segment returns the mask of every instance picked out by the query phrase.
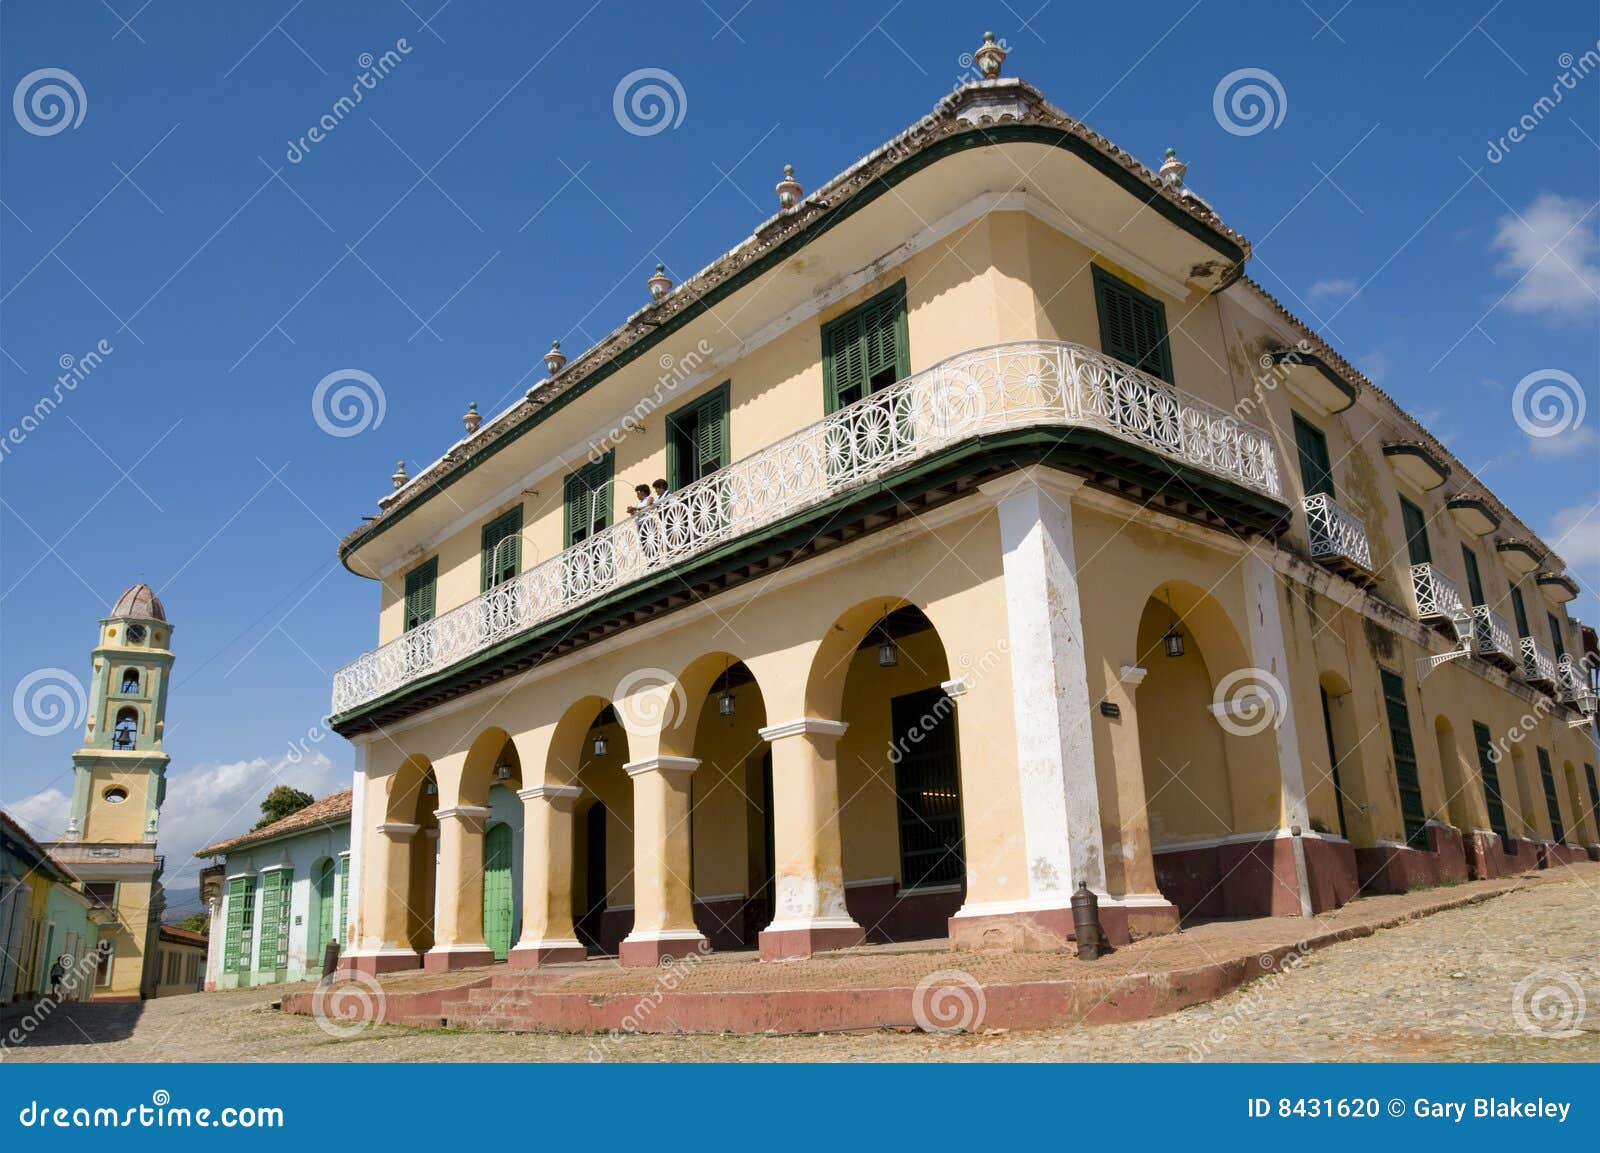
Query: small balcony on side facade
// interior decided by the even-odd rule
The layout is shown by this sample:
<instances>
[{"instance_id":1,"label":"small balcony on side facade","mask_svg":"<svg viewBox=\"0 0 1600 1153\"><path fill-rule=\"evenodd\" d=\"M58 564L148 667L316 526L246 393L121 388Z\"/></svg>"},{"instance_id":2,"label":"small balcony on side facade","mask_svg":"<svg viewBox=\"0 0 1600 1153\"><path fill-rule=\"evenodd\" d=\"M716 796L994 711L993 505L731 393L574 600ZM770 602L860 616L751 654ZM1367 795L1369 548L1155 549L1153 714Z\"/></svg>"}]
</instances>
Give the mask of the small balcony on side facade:
<instances>
[{"instance_id":1,"label":"small balcony on side facade","mask_svg":"<svg viewBox=\"0 0 1600 1153\"><path fill-rule=\"evenodd\" d=\"M1312 559L1364 586L1375 584L1370 545L1364 523L1327 494L1317 493L1305 498L1303 504L1308 530Z\"/></svg>"},{"instance_id":2,"label":"small balcony on side facade","mask_svg":"<svg viewBox=\"0 0 1600 1153\"><path fill-rule=\"evenodd\" d=\"M1570 654L1563 654L1558 660L1556 669L1559 699L1563 702L1574 705L1582 712L1591 715L1595 712L1596 695L1589 685L1583 670Z\"/></svg>"},{"instance_id":3,"label":"small balcony on side facade","mask_svg":"<svg viewBox=\"0 0 1600 1153\"><path fill-rule=\"evenodd\" d=\"M1553 691L1556 686L1556 663L1553 655L1549 649L1533 637L1521 637L1519 643L1523 676L1530 684Z\"/></svg>"},{"instance_id":4,"label":"small balcony on side facade","mask_svg":"<svg viewBox=\"0 0 1600 1153\"><path fill-rule=\"evenodd\" d=\"M1517 668L1520 663L1520 656L1512 630L1506 619L1484 604L1472 608L1473 628L1473 642L1477 655L1507 670Z\"/></svg>"},{"instance_id":5,"label":"small balcony on side facade","mask_svg":"<svg viewBox=\"0 0 1600 1153\"><path fill-rule=\"evenodd\" d=\"M1432 563L1419 563L1410 568L1411 581L1417 618L1455 636L1457 622L1465 622L1468 618L1458 586Z\"/></svg>"}]
</instances>

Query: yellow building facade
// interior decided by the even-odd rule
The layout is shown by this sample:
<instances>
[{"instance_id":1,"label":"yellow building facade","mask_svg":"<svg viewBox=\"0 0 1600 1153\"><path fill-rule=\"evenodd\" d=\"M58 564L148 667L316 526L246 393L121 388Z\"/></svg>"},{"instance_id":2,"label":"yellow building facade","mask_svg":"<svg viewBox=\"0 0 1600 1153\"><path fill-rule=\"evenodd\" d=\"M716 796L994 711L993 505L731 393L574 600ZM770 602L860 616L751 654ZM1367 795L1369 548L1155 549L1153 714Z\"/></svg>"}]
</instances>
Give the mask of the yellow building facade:
<instances>
[{"instance_id":1,"label":"yellow building facade","mask_svg":"<svg viewBox=\"0 0 1600 1153\"><path fill-rule=\"evenodd\" d=\"M381 514L341 542L345 566L380 583L376 648L335 674L332 723L357 749L351 835L354 911L345 963L361 969L545 963L607 952L641 965L710 945L784 958L865 942L948 936L955 947L1058 948L1072 937L1071 895L1086 885L1113 942L1176 929L1185 917L1313 913L1354 897L1598 856L1592 675L1563 562L1412 419L1244 274L1250 244L1186 187L1181 161L1147 169L1019 81L992 77L960 88L921 121L809 196L786 174L775 217L683 285L657 272L641 311L576 359L551 349L548 378L487 422L469 409L463 439L380 502ZM490 793L513 789L521 805L518 922L504 951L484 927L501 916ZM660 478L668 494L641 509L633 488Z\"/></svg>"}]
</instances>

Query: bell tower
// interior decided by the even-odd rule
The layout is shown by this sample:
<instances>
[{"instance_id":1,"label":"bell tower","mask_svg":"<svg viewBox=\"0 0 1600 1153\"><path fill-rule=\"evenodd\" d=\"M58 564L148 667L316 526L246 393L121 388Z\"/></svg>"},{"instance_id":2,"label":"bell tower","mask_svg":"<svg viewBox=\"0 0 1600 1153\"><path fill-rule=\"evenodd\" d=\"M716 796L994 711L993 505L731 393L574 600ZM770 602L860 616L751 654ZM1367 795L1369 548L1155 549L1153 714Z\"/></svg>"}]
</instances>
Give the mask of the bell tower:
<instances>
[{"instance_id":1,"label":"bell tower","mask_svg":"<svg viewBox=\"0 0 1600 1153\"><path fill-rule=\"evenodd\" d=\"M95 902L103 961L95 979L95 999L132 1000L154 994L159 923L164 902L160 880L164 861L155 851L169 759L163 748L165 715L173 657L170 647L172 628L154 591L142 582L123 592L99 626L88 692L88 708L83 745L73 754L74 784L68 824L61 840L51 846L52 854L81 878Z\"/></svg>"}]
</instances>

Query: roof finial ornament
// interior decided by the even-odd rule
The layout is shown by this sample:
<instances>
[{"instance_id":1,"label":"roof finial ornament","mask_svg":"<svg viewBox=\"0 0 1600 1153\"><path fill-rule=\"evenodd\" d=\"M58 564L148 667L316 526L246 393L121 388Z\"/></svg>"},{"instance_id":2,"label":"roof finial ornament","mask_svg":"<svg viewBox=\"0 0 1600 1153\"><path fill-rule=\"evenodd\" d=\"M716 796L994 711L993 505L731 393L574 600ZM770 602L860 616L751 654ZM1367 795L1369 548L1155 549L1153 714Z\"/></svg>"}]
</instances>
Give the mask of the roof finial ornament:
<instances>
[{"instance_id":1,"label":"roof finial ornament","mask_svg":"<svg viewBox=\"0 0 1600 1153\"><path fill-rule=\"evenodd\" d=\"M406 473L403 459L397 462L396 471L392 474L391 479L394 489L398 490L406 484L409 478Z\"/></svg>"},{"instance_id":2,"label":"roof finial ornament","mask_svg":"<svg viewBox=\"0 0 1600 1153\"><path fill-rule=\"evenodd\" d=\"M553 340L549 352L545 354L544 361L548 375L553 378L559 372L567 362L567 358L560 350L559 340Z\"/></svg>"},{"instance_id":3,"label":"roof finial ornament","mask_svg":"<svg viewBox=\"0 0 1600 1153\"><path fill-rule=\"evenodd\" d=\"M1174 148L1169 147L1165 151L1165 159L1158 172L1158 176L1163 183L1174 189L1183 189L1188 164L1178 159Z\"/></svg>"},{"instance_id":4,"label":"roof finial ornament","mask_svg":"<svg viewBox=\"0 0 1600 1153\"><path fill-rule=\"evenodd\" d=\"M800 200L804 193L802 186L794 179L794 166L785 164L784 169L784 179L777 184L775 189L779 199L781 210L788 210L793 208Z\"/></svg>"},{"instance_id":5,"label":"roof finial ornament","mask_svg":"<svg viewBox=\"0 0 1600 1153\"><path fill-rule=\"evenodd\" d=\"M468 436L474 435L482 423L482 418L477 409L475 402L470 402L466 413L461 418Z\"/></svg>"},{"instance_id":6,"label":"roof finial ornament","mask_svg":"<svg viewBox=\"0 0 1600 1153\"><path fill-rule=\"evenodd\" d=\"M1002 43L997 43L993 32L986 31L983 36L983 44L973 55L973 60L983 78L989 81L998 78L1004 61L1009 53Z\"/></svg>"},{"instance_id":7,"label":"roof finial ornament","mask_svg":"<svg viewBox=\"0 0 1600 1153\"><path fill-rule=\"evenodd\" d=\"M665 273L663 264L657 263L654 273L647 282L647 287L653 300L658 301L662 300L673 288L673 282Z\"/></svg>"}]
</instances>

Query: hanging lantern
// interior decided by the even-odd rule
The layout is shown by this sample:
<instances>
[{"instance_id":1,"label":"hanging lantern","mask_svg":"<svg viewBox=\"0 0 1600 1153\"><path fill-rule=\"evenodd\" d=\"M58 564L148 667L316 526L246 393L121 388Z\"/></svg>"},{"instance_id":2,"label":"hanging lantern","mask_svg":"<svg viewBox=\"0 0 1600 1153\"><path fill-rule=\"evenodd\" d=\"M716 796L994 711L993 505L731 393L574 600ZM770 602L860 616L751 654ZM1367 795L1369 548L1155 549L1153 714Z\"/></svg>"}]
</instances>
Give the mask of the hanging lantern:
<instances>
[{"instance_id":1,"label":"hanging lantern","mask_svg":"<svg viewBox=\"0 0 1600 1153\"><path fill-rule=\"evenodd\" d=\"M887 668L897 667L899 662L898 648L894 640L885 633L878 646L877 660L880 667Z\"/></svg>"},{"instance_id":2,"label":"hanging lantern","mask_svg":"<svg viewBox=\"0 0 1600 1153\"><path fill-rule=\"evenodd\" d=\"M996 42L993 32L984 32L983 44L973 55L973 60L985 80L992 80L999 77L1002 65L1008 54L1006 48Z\"/></svg>"},{"instance_id":3,"label":"hanging lantern","mask_svg":"<svg viewBox=\"0 0 1600 1153\"><path fill-rule=\"evenodd\" d=\"M513 773L512 767L508 764L504 763L500 763L495 767L494 774L497 780L503 781L508 780L512 777Z\"/></svg>"},{"instance_id":4,"label":"hanging lantern","mask_svg":"<svg viewBox=\"0 0 1600 1153\"><path fill-rule=\"evenodd\" d=\"M792 165L784 165L784 179L776 185L776 191L778 195L781 209L786 210L793 208L803 195L803 188L794 178L794 169Z\"/></svg>"},{"instance_id":5,"label":"hanging lantern","mask_svg":"<svg viewBox=\"0 0 1600 1153\"><path fill-rule=\"evenodd\" d=\"M1165 655L1170 659L1182 658L1185 653L1184 638L1176 617L1171 607L1169 594L1168 603L1170 623L1168 629L1162 637Z\"/></svg>"},{"instance_id":6,"label":"hanging lantern","mask_svg":"<svg viewBox=\"0 0 1600 1153\"><path fill-rule=\"evenodd\" d=\"M467 411L462 417L462 422L468 436L474 434L483 422L481 416L478 412L475 402L471 402Z\"/></svg>"},{"instance_id":7,"label":"hanging lantern","mask_svg":"<svg viewBox=\"0 0 1600 1153\"><path fill-rule=\"evenodd\" d=\"M593 742L593 754L598 757L603 757L607 755L609 746L607 739L604 734L596 732Z\"/></svg>"},{"instance_id":8,"label":"hanging lantern","mask_svg":"<svg viewBox=\"0 0 1600 1153\"><path fill-rule=\"evenodd\" d=\"M731 690L725 689L718 698L718 706L719 714L725 717L733 717L736 712L736 702Z\"/></svg>"},{"instance_id":9,"label":"hanging lantern","mask_svg":"<svg viewBox=\"0 0 1600 1153\"><path fill-rule=\"evenodd\" d=\"M436 782L431 778L424 782L423 791L425 796L437 796L438 790Z\"/></svg>"},{"instance_id":10,"label":"hanging lantern","mask_svg":"<svg viewBox=\"0 0 1600 1153\"><path fill-rule=\"evenodd\" d=\"M544 361L549 375L553 377L560 371L568 360L560 350L559 340L554 340L551 345L550 351L545 355Z\"/></svg>"},{"instance_id":11,"label":"hanging lantern","mask_svg":"<svg viewBox=\"0 0 1600 1153\"><path fill-rule=\"evenodd\" d=\"M673 289L673 282L665 273L663 264L658 263L655 268L655 272L647 282L647 287L653 300L660 301Z\"/></svg>"}]
</instances>

